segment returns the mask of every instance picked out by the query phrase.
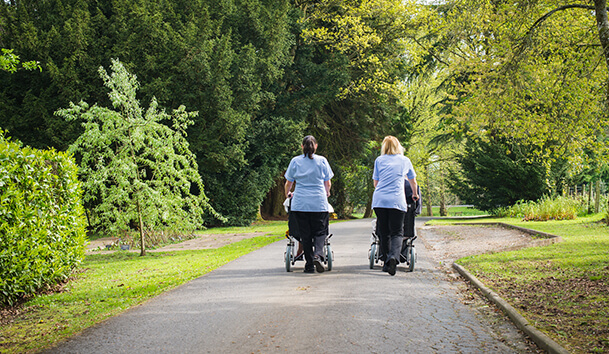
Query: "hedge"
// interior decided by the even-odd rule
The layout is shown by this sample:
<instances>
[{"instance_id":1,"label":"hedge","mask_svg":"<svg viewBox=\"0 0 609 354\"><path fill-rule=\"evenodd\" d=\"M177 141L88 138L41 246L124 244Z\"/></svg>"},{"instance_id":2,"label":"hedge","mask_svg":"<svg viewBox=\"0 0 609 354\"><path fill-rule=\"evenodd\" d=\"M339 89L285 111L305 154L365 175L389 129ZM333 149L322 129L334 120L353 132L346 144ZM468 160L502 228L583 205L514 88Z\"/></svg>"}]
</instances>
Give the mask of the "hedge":
<instances>
[{"instance_id":1,"label":"hedge","mask_svg":"<svg viewBox=\"0 0 609 354\"><path fill-rule=\"evenodd\" d=\"M12 305L21 298L34 293L45 286L54 284L69 277L72 271L84 258L86 237L84 210L82 206L81 188L77 178L77 167L70 154L49 150L39 150L24 146L11 140L0 130L0 305Z\"/></svg>"}]
</instances>

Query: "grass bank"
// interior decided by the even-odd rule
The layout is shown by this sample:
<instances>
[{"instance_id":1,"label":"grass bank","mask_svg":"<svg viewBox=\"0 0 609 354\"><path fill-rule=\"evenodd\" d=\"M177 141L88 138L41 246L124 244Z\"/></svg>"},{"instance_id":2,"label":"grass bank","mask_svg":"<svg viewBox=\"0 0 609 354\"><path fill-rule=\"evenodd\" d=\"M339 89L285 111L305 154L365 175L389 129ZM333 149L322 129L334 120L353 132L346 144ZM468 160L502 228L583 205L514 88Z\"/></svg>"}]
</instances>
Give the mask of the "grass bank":
<instances>
[{"instance_id":1,"label":"grass bank","mask_svg":"<svg viewBox=\"0 0 609 354\"><path fill-rule=\"evenodd\" d=\"M483 211L476 209L472 207L462 206L452 206L447 208L448 216L477 216L489 214ZM432 212L433 216L440 216L440 210L439 206L432 206ZM427 209L424 205L421 211L421 216L427 216Z\"/></svg>"},{"instance_id":2,"label":"grass bank","mask_svg":"<svg viewBox=\"0 0 609 354\"><path fill-rule=\"evenodd\" d=\"M73 335L91 326L160 294L207 273L239 257L283 238L287 222L253 226L254 231L244 227L241 231L228 230L207 230L202 233L232 232L237 233L268 231L269 235L247 239L216 249L152 253L140 258L137 253L123 252L91 255L87 255L80 270L70 281L57 291L41 294L17 308L3 310L0 326L0 353L25 353L38 351Z\"/></svg>"},{"instance_id":3,"label":"grass bank","mask_svg":"<svg viewBox=\"0 0 609 354\"><path fill-rule=\"evenodd\" d=\"M599 221L604 216L599 214L593 216L561 221L529 222L509 218L480 220L480 222L502 222L561 236L564 242L545 247L529 248L515 251L467 257L457 261L511 304L537 328L545 332L572 353L609 352L609 227ZM439 220L432 222L438 224L447 222Z\"/></svg>"}]
</instances>

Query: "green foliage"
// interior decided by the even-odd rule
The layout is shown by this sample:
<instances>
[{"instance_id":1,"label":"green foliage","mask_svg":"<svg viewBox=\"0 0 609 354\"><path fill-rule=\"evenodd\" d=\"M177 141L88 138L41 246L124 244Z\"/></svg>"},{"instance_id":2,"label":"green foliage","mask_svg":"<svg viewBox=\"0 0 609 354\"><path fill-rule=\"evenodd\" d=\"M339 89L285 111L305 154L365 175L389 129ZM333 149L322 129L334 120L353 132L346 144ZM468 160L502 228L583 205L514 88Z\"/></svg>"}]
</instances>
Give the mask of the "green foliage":
<instances>
[{"instance_id":1,"label":"green foliage","mask_svg":"<svg viewBox=\"0 0 609 354\"><path fill-rule=\"evenodd\" d=\"M213 207L228 217L230 222L247 223L254 220L258 206L272 182L287 164L292 148L286 149L284 142L296 146L302 135L301 121L289 111L274 112L275 101L282 82L283 69L292 60L288 52L294 40L288 26L289 0L205 0L193 2L176 1L172 2L115 0L76 0L43 2L24 0L17 6L12 2L0 3L1 41L26 57L41 58L45 70L29 78L22 75L0 75L0 125L28 144L39 147L53 146L65 150L82 132L80 125L52 114L58 109L83 100L109 106L109 101L95 70L117 56L130 71L136 73L141 86L138 94L147 102L157 97L159 107L170 111L182 104L190 110L199 112L188 129L188 139ZM264 149L279 157L263 158L257 149L264 144ZM259 131L273 125L272 131Z\"/></svg>"},{"instance_id":2,"label":"green foliage","mask_svg":"<svg viewBox=\"0 0 609 354\"><path fill-rule=\"evenodd\" d=\"M492 211L499 208L513 205L520 200L537 200L548 191L546 181L546 169L542 163L531 159L526 154L526 145L504 139L497 139L488 141L478 140L470 140L466 143L465 152L460 156L458 161L462 169L462 174L453 173L451 177L453 181L452 189L457 196L467 204L474 204L479 210Z\"/></svg>"},{"instance_id":3,"label":"green foliage","mask_svg":"<svg viewBox=\"0 0 609 354\"><path fill-rule=\"evenodd\" d=\"M19 299L32 294L46 285L52 285L67 278L84 257L85 235L85 222L82 204L80 183L77 178L77 168L70 154L48 150L42 151L23 146L19 143L10 140L4 132L0 132L0 305L12 305Z\"/></svg>"},{"instance_id":4,"label":"green foliage","mask_svg":"<svg viewBox=\"0 0 609 354\"><path fill-rule=\"evenodd\" d=\"M111 76L102 67L98 70L106 86L110 91L109 96L116 111L96 105L91 107L86 103L70 104L70 108L59 110L57 114L69 120L83 120L84 132L70 148L79 157L81 176L84 182L85 202L99 231L114 234L140 228L142 220L144 229L149 232L164 230L188 231L202 227L204 213L222 219L210 206L204 192L194 155L190 152L188 143L185 138L185 130L197 112L186 112L183 105L170 115L159 109L154 98L146 112L140 105L135 93L139 86L135 76L128 73L123 65L117 60L113 60ZM161 122L171 122L171 128Z\"/></svg>"},{"instance_id":5,"label":"green foliage","mask_svg":"<svg viewBox=\"0 0 609 354\"><path fill-rule=\"evenodd\" d=\"M13 50L1 48L0 63L0 69L8 72L13 73L17 71L20 64L23 69L28 70L33 70L37 69L41 70L39 63L34 61L29 61L20 63L19 56L14 54L13 55Z\"/></svg>"},{"instance_id":6,"label":"green foliage","mask_svg":"<svg viewBox=\"0 0 609 354\"><path fill-rule=\"evenodd\" d=\"M536 201L519 201L514 205L500 212L500 215L505 216L522 218L527 221L568 220L575 219L578 215L585 213L585 207L580 200L573 198L558 196L552 198L544 196Z\"/></svg>"}]
</instances>

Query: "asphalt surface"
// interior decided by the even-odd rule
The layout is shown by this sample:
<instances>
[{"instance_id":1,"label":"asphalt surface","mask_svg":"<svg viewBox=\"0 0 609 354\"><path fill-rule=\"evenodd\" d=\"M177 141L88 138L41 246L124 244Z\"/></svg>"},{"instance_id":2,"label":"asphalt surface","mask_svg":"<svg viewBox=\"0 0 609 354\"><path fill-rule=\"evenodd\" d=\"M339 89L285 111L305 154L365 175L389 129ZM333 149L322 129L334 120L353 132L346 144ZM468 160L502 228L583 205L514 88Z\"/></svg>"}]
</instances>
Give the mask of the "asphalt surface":
<instances>
[{"instance_id":1,"label":"asphalt surface","mask_svg":"<svg viewBox=\"0 0 609 354\"><path fill-rule=\"evenodd\" d=\"M414 241L419 256L413 273L408 273L401 264L395 277L382 272L380 264L371 270L367 264L371 230L370 219L331 224L332 246L335 256L333 270L314 274L303 273L304 262L297 262L292 273L286 272L283 260L286 242L281 241L247 255L195 280L91 328L48 351L52 353L257 353L298 351L330 353L514 353L514 349L492 332L491 327L473 308L461 302L456 284L451 283L426 252L421 240Z\"/></svg>"}]
</instances>

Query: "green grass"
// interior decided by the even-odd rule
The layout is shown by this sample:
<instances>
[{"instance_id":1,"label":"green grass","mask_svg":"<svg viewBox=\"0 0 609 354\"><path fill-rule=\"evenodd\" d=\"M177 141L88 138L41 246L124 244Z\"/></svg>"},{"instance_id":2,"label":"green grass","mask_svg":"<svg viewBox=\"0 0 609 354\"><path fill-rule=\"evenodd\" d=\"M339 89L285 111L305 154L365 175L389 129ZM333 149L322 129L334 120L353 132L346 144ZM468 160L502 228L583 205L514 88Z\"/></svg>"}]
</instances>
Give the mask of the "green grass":
<instances>
[{"instance_id":1,"label":"green grass","mask_svg":"<svg viewBox=\"0 0 609 354\"><path fill-rule=\"evenodd\" d=\"M274 236L260 236L240 241L217 249L154 253L150 252L146 257L139 257L136 253L120 252L87 256L79 273L58 292L38 296L25 304L19 309L22 313L11 323L2 323L0 330L0 352L35 352L47 347L105 319L111 317L164 292L205 274L243 255L283 238L286 222L283 226L274 224L263 230L281 229L281 232L272 232Z\"/></svg>"},{"instance_id":2,"label":"green grass","mask_svg":"<svg viewBox=\"0 0 609 354\"><path fill-rule=\"evenodd\" d=\"M486 215L487 213L483 211L476 209L472 207L458 206L453 207L448 207L448 216L473 216ZM432 209L433 216L440 216L439 206L433 206ZM427 210L424 206L421 211L422 212L421 216L427 216Z\"/></svg>"},{"instance_id":3,"label":"green grass","mask_svg":"<svg viewBox=\"0 0 609 354\"><path fill-rule=\"evenodd\" d=\"M600 222L604 214L597 214L589 217L582 217L572 220L536 222L510 218L480 220L479 222L501 222L558 235L563 238L563 242L544 247L529 248L516 251L466 257L457 261L518 309L533 325L547 333L572 353L609 352L609 227ZM434 220L432 224L447 224L446 220Z\"/></svg>"},{"instance_id":4,"label":"green grass","mask_svg":"<svg viewBox=\"0 0 609 354\"><path fill-rule=\"evenodd\" d=\"M487 215L488 213L471 207L461 206L448 207L448 216L476 216ZM433 216L440 217L439 206L433 206L432 209ZM360 219L363 218L364 213L354 213L352 217ZM427 216L427 210L424 206L421 211L421 217ZM375 217L374 212L372 217Z\"/></svg>"}]
</instances>

